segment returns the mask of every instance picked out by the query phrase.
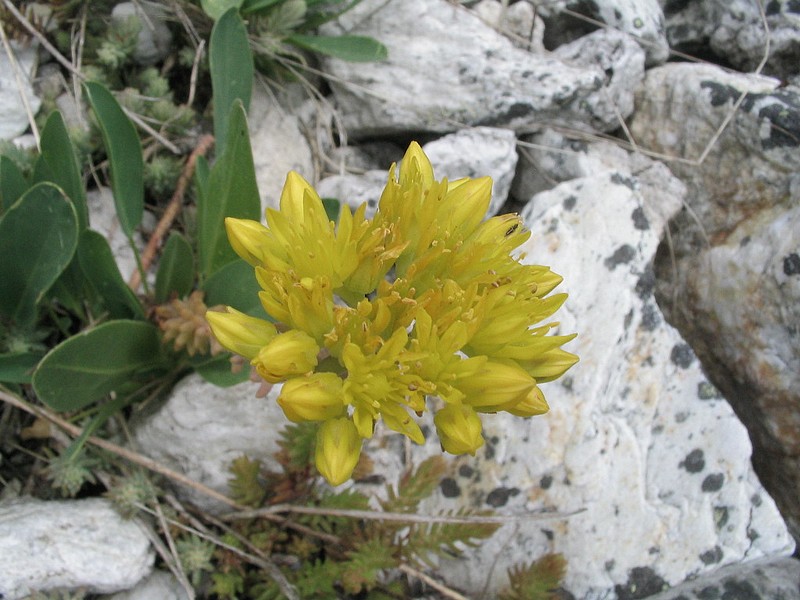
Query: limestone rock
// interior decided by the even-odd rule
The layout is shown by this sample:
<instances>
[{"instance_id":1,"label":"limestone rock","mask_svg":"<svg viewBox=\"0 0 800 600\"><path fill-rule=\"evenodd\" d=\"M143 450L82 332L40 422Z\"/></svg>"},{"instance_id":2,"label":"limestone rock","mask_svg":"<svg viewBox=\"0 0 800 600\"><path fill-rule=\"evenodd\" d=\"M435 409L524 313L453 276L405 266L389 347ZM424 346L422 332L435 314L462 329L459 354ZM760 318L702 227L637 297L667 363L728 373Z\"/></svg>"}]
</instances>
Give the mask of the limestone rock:
<instances>
[{"instance_id":1,"label":"limestone rock","mask_svg":"<svg viewBox=\"0 0 800 600\"><path fill-rule=\"evenodd\" d=\"M543 36L544 32L544 21L536 15L533 5L527 2L519 2L505 6L498 0L482 0L471 8L483 21L509 37L515 46L532 52L539 53L544 52Z\"/></svg>"},{"instance_id":2,"label":"limestone rock","mask_svg":"<svg viewBox=\"0 0 800 600\"><path fill-rule=\"evenodd\" d=\"M749 429L756 451L753 463L762 481L778 502L796 538L800 540L800 512L796 500L800 491L800 394L800 343L797 336L800 294L800 212L798 208L800 159L797 153L800 136L800 93L794 87L773 91L774 81L727 74L715 67L673 66L659 68L648 74L641 105L630 126L634 136L647 147L661 153L697 156L742 90L749 92L740 110L701 165L671 164L673 170L688 186L687 211L674 221L671 253L666 247L659 262L659 298L667 313L699 355L715 384L722 390ZM657 91L669 102L647 99L647 91Z\"/></svg>"},{"instance_id":3,"label":"limestone rock","mask_svg":"<svg viewBox=\"0 0 800 600\"><path fill-rule=\"evenodd\" d=\"M87 204L91 228L101 233L107 240L114 256L123 279L127 281L130 276L137 268L136 260L127 237L121 228L117 215L112 190L104 187L87 191ZM144 242L139 232L134 232L134 239L139 249L144 247ZM144 220L152 221L153 217L146 211Z\"/></svg>"},{"instance_id":4,"label":"limestone rock","mask_svg":"<svg viewBox=\"0 0 800 600\"><path fill-rule=\"evenodd\" d=\"M595 0L588 2L581 0L557 0L553 2L541 2L538 6L539 12L545 19L545 44L550 48L555 48L597 28L596 21L625 34L638 41L647 56L647 65L652 66L663 63L668 59L669 51L664 24L664 16L658 0Z\"/></svg>"},{"instance_id":5,"label":"limestone rock","mask_svg":"<svg viewBox=\"0 0 800 600\"><path fill-rule=\"evenodd\" d=\"M107 597L107 600L189 600L185 590L171 573L159 570L155 570L150 576L144 579L131 589Z\"/></svg>"},{"instance_id":6,"label":"limestone rock","mask_svg":"<svg viewBox=\"0 0 800 600\"><path fill-rule=\"evenodd\" d=\"M41 104L40 98L35 95L30 81L36 61L37 45L23 47L12 41L11 46L14 57L20 71L20 78L18 82L13 63L9 58L4 47L0 44L0 139L12 139L24 133L29 128L29 119L20 94L23 93L29 104L33 115L37 113Z\"/></svg>"},{"instance_id":7,"label":"limestone rock","mask_svg":"<svg viewBox=\"0 0 800 600\"><path fill-rule=\"evenodd\" d=\"M133 437L138 449L152 458L180 471L192 479L225 494L229 494L227 484L231 475L229 469L233 461L244 454L253 459L259 459L265 464L275 464L273 456L278 449L277 443L280 431L287 422L275 400L279 388L275 388L264 398L257 398L258 383L246 382L227 388L221 388L206 382L198 374L190 374L175 387L167 401L153 413L138 419L133 425ZM181 495L202 508L214 512L230 509L227 505L189 488L180 488Z\"/></svg>"},{"instance_id":8,"label":"limestone rock","mask_svg":"<svg viewBox=\"0 0 800 600\"><path fill-rule=\"evenodd\" d=\"M767 51L767 36L769 35L768 59L764 69L765 73L785 78L800 73L800 6L791 0L772 0L762 3L769 33L765 29L758 3L747 0L730 0L726 2L717 2L713 0L700 0L692 2L681 2L662 0L666 22L666 32L671 46L690 52L701 52L707 47L724 61L744 71L752 71L758 66Z\"/></svg>"},{"instance_id":9,"label":"limestone rock","mask_svg":"<svg viewBox=\"0 0 800 600\"><path fill-rule=\"evenodd\" d=\"M0 504L0 595L6 600L20 599L34 592L46 592L50 590L83 588L93 593L108 593L130 588L150 573L155 558L148 537L135 520L124 520L113 508L109 501L102 499L43 501L28 498Z\"/></svg>"},{"instance_id":10,"label":"limestone rock","mask_svg":"<svg viewBox=\"0 0 800 600\"><path fill-rule=\"evenodd\" d=\"M800 562L791 558L765 559L742 565L733 565L719 569L709 575L692 580L658 595L650 597L650 600L706 600L710 598L745 598L749 600L800 600Z\"/></svg>"},{"instance_id":11,"label":"limestone rock","mask_svg":"<svg viewBox=\"0 0 800 600\"><path fill-rule=\"evenodd\" d=\"M502 126L514 129L549 119L575 123L581 119L563 108L574 100L602 87L603 75L600 70L571 67L551 56L530 53L514 47L510 40L484 23L471 11L444 0L366 0L323 29L323 33L335 35L344 33L372 36L388 46L388 60L377 63L350 63L335 59L325 60L325 69L332 75L331 82L347 133L355 138L385 133L415 131L448 132L472 125Z\"/></svg>"},{"instance_id":12,"label":"limestone rock","mask_svg":"<svg viewBox=\"0 0 800 600\"><path fill-rule=\"evenodd\" d=\"M315 174L310 145L302 132L299 117L279 102L275 96L269 94L260 86L254 86L248 117L249 130L257 182L262 201L262 208L278 208L280 195L288 172L293 169L313 183Z\"/></svg>"},{"instance_id":13,"label":"limestone rock","mask_svg":"<svg viewBox=\"0 0 800 600\"><path fill-rule=\"evenodd\" d=\"M604 82L602 88L575 101L574 111L586 113L583 122L598 130L617 129L626 118L634 111L634 92L643 79L644 75L645 54L641 47L629 36L611 29L603 29L584 36L575 41L561 46L552 53L572 66L594 67L604 73Z\"/></svg>"},{"instance_id":14,"label":"limestone rock","mask_svg":"<svg viewBox=\"0 0 800 600\"><path fill-rule=\"evenodd\" d=\"M608 141L595 141L590 143L579 137L574 136L570 137L563 133L552 129L546 129L539 133L521 137L521 144L520 160L511 191L514 198L522 202L526 202L537 193L551 189L560 183L610 170L615 170L629 177L636 171L643 167L648 168L653 162L641 155L631 154L623 149L619 144Z\"/></svg>"},{"instance_id":15,"label":"limestone rock","mask_svg":"<svg viewBox=\"0 0 800 600\"><path fill-rule=\"evenodd\" d=\"M434 174L437 179L447 178L451 180L467 177L491 176L493 180L492 199L488 213L495 214L506 201L517 164L516 139L513 131L487 127L477 127L461 130L425 144L423 148L434 167ZM348 174L328 177L320 181L316 191L323 197L334 197L346 203L354 209L363 202L368 202L367 214L371 216L374 212L388 176L388 164L379 170L368 171L362 175Z\"/></svg>"},{"instance_id":16,"label":"limestone rock","mask_svg":"<svg viewBox=\"0 0 800 600\"><path fill-rule=\"evenodd\" d=\"M794 88L776 89L778 82L770 78L731 73L711 65L672 63L649 71L637 95L637 108L630 125L630 130L639 147L682 160L668 161L673 172L687 184L690 205L705 229L706 237L711 238L718 233L728 231L757 211L780 204L787 205L791 197L790 188L800 165L797 148L800 143L800 90ZM733 120L714 143L704 161L697 163L743 91L747 94Z\"/></svg>"},{"instance_id":17,"label":"limestone rock","mask_svg":"<svg viewBox=\"0 0 800 600\"><path fill-rule=\"evenodd\" d=\"M505 583L507 567L560 551L569 560L565 588L577 598L642 597L726 564L791 553L794 545L773 502L758 482L749 461L751 448L746 431L727 403L706 378L691 348L663 318L653 296L652 261L667 219L680 207L684 187L656 162L633 176L626 172L610 170L562 184L533 198L523 215L534 235L522 248L530 262L548 265L566 278L560 289L571 295L557 315L560 333L579 332L579 337L567 347L582 359L562 380L542 386L552 411L528 421L500 414L484 417L486 445L475 457L453 457L453 475L441 482L440 495L425 507L429 514L466 505L523 517L506 526L462 559L442 562L436 572L468 593L493 593ZM390 444L381 439L366 446L382 474L395 473L403 452L396 444L393 464ZM439 449L431 439L424 447L411 449L413 463ZM547 510L578 515L547 519ZM623 596L633 586L638 586L638 596Z\"/></svg>"}]
</instances>

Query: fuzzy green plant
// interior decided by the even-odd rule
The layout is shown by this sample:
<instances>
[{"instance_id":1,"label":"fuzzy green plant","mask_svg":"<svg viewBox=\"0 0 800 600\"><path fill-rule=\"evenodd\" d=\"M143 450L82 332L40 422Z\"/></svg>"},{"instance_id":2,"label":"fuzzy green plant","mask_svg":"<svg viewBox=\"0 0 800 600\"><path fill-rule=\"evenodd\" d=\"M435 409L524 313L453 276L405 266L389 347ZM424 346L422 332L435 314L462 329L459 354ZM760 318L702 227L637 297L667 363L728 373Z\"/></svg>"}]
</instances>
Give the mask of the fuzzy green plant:
<instances>
[{"instance_id":1,"label":"fuzzy green plant","mask_svg":"<svg viewBox=\"0 0 800 600\"><path fill-rule=\"evenodd\" d=\"M440 457L429 458L404 474L396 485L387 485L379 512L375 512L368 496L354 489L336 490L320 485L313 475L314 426L304 422L283 429L277 458L280 471L265 470L260 462L241 456L232 463L230 485L232 497L240 504L257 509L230 523L237 536L270 555L290 557L281 572L300 598L379 598L408 597L411 591L401 571L435 568L439 559L455 559L493 535L500 524L480 518L491 516L489 512L465 509L420 518L420 505L434 493L448 474L448 464ZM245 564L223 547L215 553L214 574L210 576L216 593L225 598L283 598L280 584L269 574ZM518 565L509 571L510 586L501 593L504 600L548 600L560 583L565 564L562 558L546 556L530 565ZM268 511L275 504L288 505L285 525L281 526L257 516L260 509ZM369 461L362 458L358 476L369 477L371 468Z\"/></svg>"}]
</instances>

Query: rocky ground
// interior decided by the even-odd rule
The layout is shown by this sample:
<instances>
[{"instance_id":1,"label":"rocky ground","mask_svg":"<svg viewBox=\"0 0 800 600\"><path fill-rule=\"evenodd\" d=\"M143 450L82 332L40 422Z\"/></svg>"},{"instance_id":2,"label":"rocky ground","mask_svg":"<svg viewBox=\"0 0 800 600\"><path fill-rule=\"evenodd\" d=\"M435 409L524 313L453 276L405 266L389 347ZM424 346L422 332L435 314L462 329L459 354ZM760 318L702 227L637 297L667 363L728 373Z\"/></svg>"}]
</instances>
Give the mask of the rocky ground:
<instances>
[{"instance_id":1,"label":"rocky ground","mask_svg":"<svg viewBox=\"0 0 800 600\"><path fill-rule=\"evenodd\" d=\"M274 207L287 170L294 169L318 184L320 194L355 204L377 200L390 162L399 160L409 139L422 141L438 177L493 176L493 211L519 210L533 234L524 248L529 262L547 265L566 278L561 289L571 295L561 314L562 330L580 334L567 348L582 358L563 380L544 386L552 412L530 421L491 415L484 421L488 445L474 457L459 457L427 509L491 508L511 519L491 540L457 560L442 562L435 576L473 597L490 597L503 584L507 566L560 551L569 561L563 597L585 599L771 598L800 599L800 563L790 558L800 535L800 152L800 7L796 1L614 0L459 4L442 0L365 0L327 30L374 36L389 48L389 60L363 65L328 59L321 68L331 91L323 103L287 93L279 106L262 90L255 95L249 115L263 205ZM0 589L13 599L16 591L59 573L60 585L110 592L126 589L147 574L149 540L144 532L130 531L114 513L89 500L54 503L26 502L0 505L0 555L17 561L0 569ZM149 455L224 493L229 462L242 453L269 461L276 448L272 424L283 419L276 404L254 399L255 383L218 390L194 375L180 383L162 409L134 426L138 447ZM440 451L434 442L409 449L394 435L378 436L366 446L382 482L395 480L404 465ZM149 592L117 594L114 598L179 598L180 589L161 572L140 583ZM19 548L15 527L43 529L42 548ZM86 540L84 556L59 551L59 544L78 538ZM185 489L182 494L211 512L221 508L212 500ZM334 144L328 132L339 125L348 143ZM380 489L373 483L356 483L363 492ZM123 539L131 551L118 552Z\"/></svg>"}]
</instances>

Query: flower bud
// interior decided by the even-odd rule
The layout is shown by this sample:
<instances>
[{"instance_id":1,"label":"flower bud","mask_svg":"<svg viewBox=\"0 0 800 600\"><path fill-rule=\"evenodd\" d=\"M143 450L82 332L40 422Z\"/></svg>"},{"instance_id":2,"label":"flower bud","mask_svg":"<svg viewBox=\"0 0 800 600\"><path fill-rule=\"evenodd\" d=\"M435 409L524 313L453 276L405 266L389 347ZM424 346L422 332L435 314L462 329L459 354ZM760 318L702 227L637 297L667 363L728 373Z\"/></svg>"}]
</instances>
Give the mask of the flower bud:
<instances>
[{"instance_id":1,"label":"flower bud","mask_svg":"<svg viewBox=\"0 0 800 600\"><path fill-rule=\"evenodd\" d=\"M473 374L458 379L454 386L466 395L464 402L479 412L495 412L499 410L503 410L503 406L510 405L520 401L531 391L535 384L534 379L520 367L512 364L488 361L480 370Z\"/></svg>"},{"instance_id":2,"label":"flower bud","mask_svg":"<svg viewBox=\"0 0 800 600\"><path fill-rule=\"evenodd\" d=\"M354 423L348 417L326 420L318 431L316 440L315 461L317 469L333 487L339 485L349 479L359 460L362 442Z\"/></svg>"},{"instance_id":3,"label":"flower bud","mask_svg":"<svg viewBox=\"0 0 800 600\"><path fill-rule=\"evenodd\" d=\"M205 317L219 343L232 352L251 359L258 355L259 351L277 335L276 327L268 321L250 316L227 306L227 313L212 311L206 311Z\"/></svg>"},{"instance_id":4,"label":"flower bud","mask_svg":"<svg viewBox=\"0 0 800 600\"><path fill-rule=\"evenodd\" d=\"M252 362L261 377L271 383L277 383L296 376L303 375L313 370L317 366L319 348L314 339L303 331L297 330L290 331L276 335L269 343L260 350Z\"/></svg>"},{"instance_id":5,"label":"flower bud","mask_svg":"<svg viewBox=\"0 0 800 600\"><path fill-rule=\"evenodd\" d=\"M231 246L238 255L252 266L262 266L266 251L268 250L267 241L269 237L269 230L260 223L253 220L228 217L225 221L226 232Z\"/></svg>"},{"instance_id":6,"label":"flower bud","mask_svg":"<svg viewBox=\"0 0 800 600\"><path fill-rule=\"evenodd\" d=\"M503 410L515 416L522 417L529 417L543 414L549 411L549 406L545 399L544 395L538 386L534 386L532 390L519 402L507 407L503 407Z\"/></svg>"},{"instance_id":7,"label":"flower bud","mask_svg":"<svg viewBox=\"0 0 800 600\"><path fill-rule=\"evenodd\" d=\"M332 373L315 373L307 377L298 377L290 379L284 383L277 401L288 419L294 422L315 421L321 421L338 417L344 413L345 407L341 378Z\"/></svg>"},{"instance_id":8,"label":"flower bud","mask_svg":"<svg viewBox=\"0 0 800 600\"><path fill-rule=\"evenodd\" d=\"M476 451L485 443L482 434L482 424L476 412L471 407L464 405L448 404L434 415L434 423L443 449L452 454L469 454L474 456Z\"/></svg>"}]
</instances>

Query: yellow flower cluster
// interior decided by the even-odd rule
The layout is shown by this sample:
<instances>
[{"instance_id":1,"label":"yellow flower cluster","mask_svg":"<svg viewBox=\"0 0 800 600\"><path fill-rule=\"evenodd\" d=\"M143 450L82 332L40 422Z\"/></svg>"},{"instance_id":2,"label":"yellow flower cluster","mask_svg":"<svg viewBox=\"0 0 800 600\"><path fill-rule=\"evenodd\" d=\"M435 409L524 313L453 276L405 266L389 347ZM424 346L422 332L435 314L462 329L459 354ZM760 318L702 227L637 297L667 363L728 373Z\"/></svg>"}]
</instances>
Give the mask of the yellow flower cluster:
<instances>
[{"instance_id":1,"label":"yellow flower cluster","mask_svg":"<svg viewBox=\"0 0 800 600\"><path fill-rule=\"evenodd\" d=\"M479 413L505 411L523 418L544 413L549 409L538 384L560 377L578 358L560 347L575 335L546 335L557 323L540 324L560 307L567 295L549 293L563 280L547 267L521 264L511 253L530 237L517 215L501 215L483 221L491 198L491 178L435 181L431 164L418 144L412 142L397 173L393 165L374 218L365 218L366 204L353 212L343 207L337 224L329 220L317 192L299 175L290 173L280 199L280 210L268 209L265 226L252 220L226 219L227 234L234 250L255 268L263 307L276 324L235 311L207 312L207 319L221 345L248 359L261 377L270 383L284 382L277 401L290 421L321 421L316 448L316 466L333 486L348 480L358 461L363 439L372 437L376 420L420 444L425 438L413 415L425 412L427 396L439 396L443 407L435 412L434 422L443 450L454 454L475 453L484 443Z\"/></svg>"}]
</instances>

